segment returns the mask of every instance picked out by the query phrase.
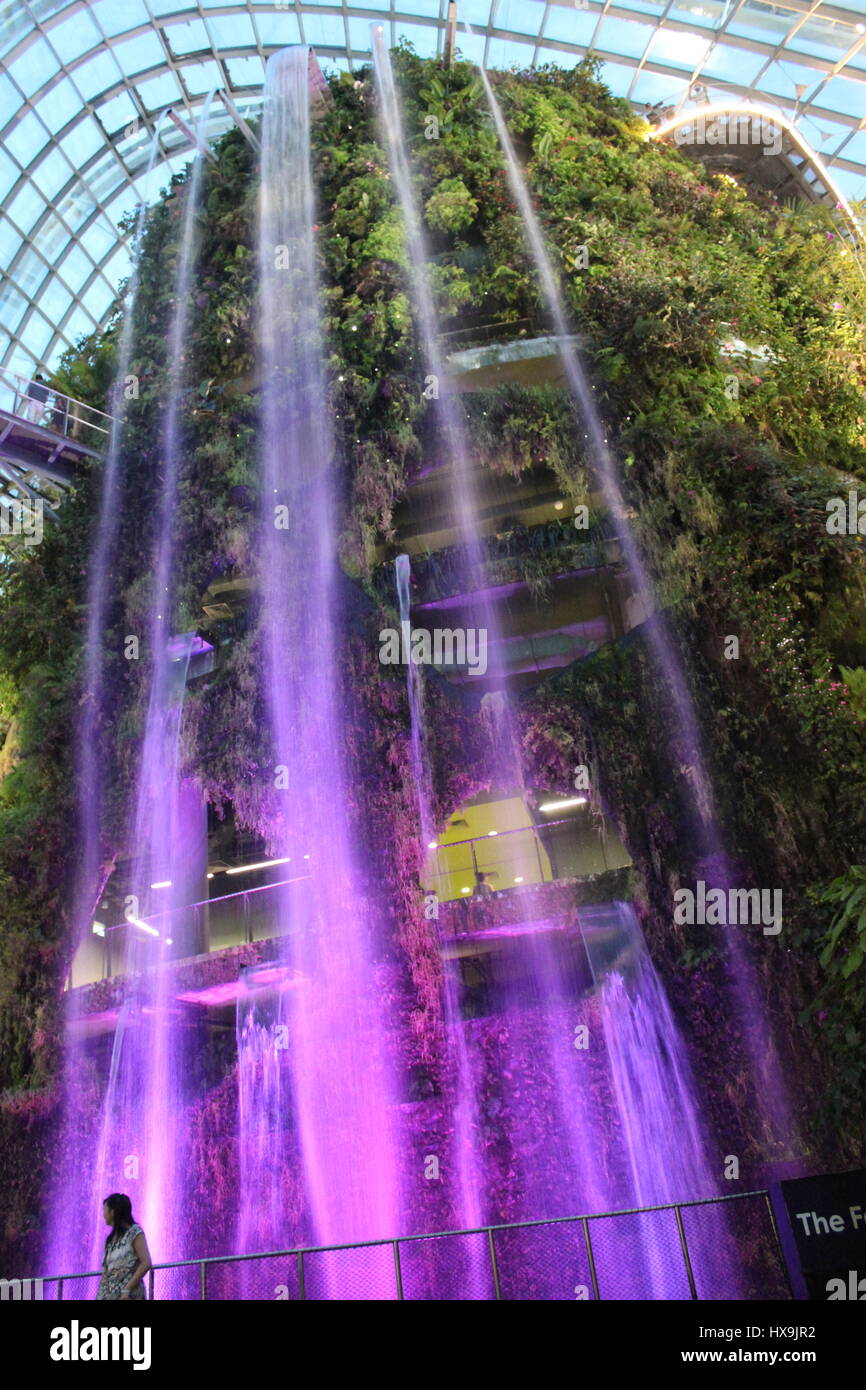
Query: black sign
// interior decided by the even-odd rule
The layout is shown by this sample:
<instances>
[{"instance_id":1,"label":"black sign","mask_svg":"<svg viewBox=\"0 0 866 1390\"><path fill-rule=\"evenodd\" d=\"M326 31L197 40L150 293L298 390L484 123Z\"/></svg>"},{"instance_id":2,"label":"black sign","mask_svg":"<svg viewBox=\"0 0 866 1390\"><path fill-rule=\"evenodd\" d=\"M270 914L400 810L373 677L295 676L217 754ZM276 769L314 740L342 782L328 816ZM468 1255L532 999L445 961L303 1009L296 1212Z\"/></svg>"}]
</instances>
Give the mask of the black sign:
<instances>
[{"instance_id":1,"label":"black sign","mask_svg":"<svg viewBox=\"0 0 866 1390\"><path fill-rule=\"evenodd\" d=\"M866 1301L866 1169L852 1172L784 1181L778 1185L789 1234L783 1243L789 1258L794 1252L809 1299Z\"/></svg>"}]
</instances>

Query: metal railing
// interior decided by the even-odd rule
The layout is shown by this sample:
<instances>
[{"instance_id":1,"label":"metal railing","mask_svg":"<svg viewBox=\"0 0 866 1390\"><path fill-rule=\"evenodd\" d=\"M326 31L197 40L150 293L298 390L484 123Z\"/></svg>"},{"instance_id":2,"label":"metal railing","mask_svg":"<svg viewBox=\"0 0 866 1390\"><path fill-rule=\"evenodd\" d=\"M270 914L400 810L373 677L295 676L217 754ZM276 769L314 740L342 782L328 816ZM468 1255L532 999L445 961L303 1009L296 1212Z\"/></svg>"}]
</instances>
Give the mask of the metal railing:
<instances>
[{"instance_id":1,"label":"metal railing","mask_svg":"<svg viewBox=\"0 0 866 1390\"><path fill-rule=\"evenodd\" d=\"M36 381L0 368L0 408L16 416L23 422L40 426L98 452L106 448L114 419L109 414L52 389L47 383Z\"/></svg>"},{"instance_id":2,"label":"metal railing","mask_svg":"<svg viewBox=\"0 0 866 1390\"><path fill-rule=\"evenodd\" d=\"M764 1189L727 1196L541 1221L521 1222L335 1246L311 1247L156 1264L147 1275L150 1298L229 1301L255 1299L395 1301L466 1298L484 1301L663 1299L705 1300L790 1299L793 1295L768 1190ZM99 1280L99 1271L43 1278L44 1297L69 1298L69 1287L81 1280ZM72 1298L95 1297L95 1285Z\"/></svg>"}]
</instances>

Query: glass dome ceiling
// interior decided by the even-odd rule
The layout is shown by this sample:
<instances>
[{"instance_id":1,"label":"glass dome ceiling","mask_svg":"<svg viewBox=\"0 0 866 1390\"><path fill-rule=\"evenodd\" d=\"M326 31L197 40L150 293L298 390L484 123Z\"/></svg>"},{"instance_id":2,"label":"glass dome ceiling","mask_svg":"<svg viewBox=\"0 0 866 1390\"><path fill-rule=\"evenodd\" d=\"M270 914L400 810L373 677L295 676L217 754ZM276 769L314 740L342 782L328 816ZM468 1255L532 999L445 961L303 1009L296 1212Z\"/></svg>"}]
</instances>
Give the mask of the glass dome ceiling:
<instances>
[{"instance_id":1,"label":"glass dome ceiling","mask_svg":"<svg viewBox=\"0 0 866 1390\"><path fill-rule=\"evenodd\" d=\"M324 70L357 68L370 60L370 23L385 23L392 44L407 38L422 57L443 53L449 0L367 0L362 4L318 0L233 4L215 0L2 0L0 10L0 367L30 375L36 365L49 366L78 338L103 322L130 261L118 221L142 199L151 200L190 156L188 136L168 121L161 126L159 162L147 175L148 146L161 111L174 106L192 123L211 90L224 89L242 115L255 114L261 103L264 62L271 52L288 44L310 43ZM590 47L601 57L606 84L638 106L692 110L695 102L739 95L779 107L824 161L848 199L866 198L866 17L863 0L763 2L759 0L526 0L459 0L457 44L462 57L496 68L551 62L569 66ZM213 102L208 133L215 137L232 123L225 104Z\"/></svg>"}]
</instances>

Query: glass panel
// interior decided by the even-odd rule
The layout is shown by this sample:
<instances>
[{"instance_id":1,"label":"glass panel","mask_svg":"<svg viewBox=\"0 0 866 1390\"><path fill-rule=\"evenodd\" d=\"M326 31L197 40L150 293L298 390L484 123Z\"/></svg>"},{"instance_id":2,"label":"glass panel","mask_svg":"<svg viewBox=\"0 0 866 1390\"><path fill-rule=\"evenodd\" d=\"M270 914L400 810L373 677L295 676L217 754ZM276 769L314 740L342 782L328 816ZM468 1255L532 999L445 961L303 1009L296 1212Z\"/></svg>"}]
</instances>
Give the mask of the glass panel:
<instances>
[{"instance_id":1,"label":"glass panel","mask_svg":"<svg viewBox=\"0 0 866 1390\"><path fill-rule=\"evenodd\" d=\"M530 64L533 52L533 44L528 42L521 42L516 39L491 39L488 50L488 63L491 68L508 68L513 66L526 67Z\"/></svg>"},{"instance_id":2,"label":"glass panel","mask_svg":"<svg viewBox=\"0 0 866 1390\"><path fill-rule=\"evenodd\" d=\"M21 103L21 96L7 75L0 71L0 125L4 125L19 110Z\"/></svg>"},{"instance_id":3,"label":"glass panel","mask_svg":"<svg viewBox=\"0 0 866 1390\"><path fill-rule=\"evenodd\" d=\"M13 185L19 176L19 171L17 167L0 148L0 197L4 197L8 191Z\"/></svg>"},{"instance_id":4,"label":"glass panel","mask_svg":"<svg viewBox=\"0 0 866 1390\"><path fill-rule=\"evenodd\" d=\"M428 57L436 55L436 33L428 26L404 24L399 23L394 26L395 42L405 39L413 44L417 54L422 57ZM472 54L478 62L483 53L483 38L457 33L457 50L461 57L466 58ZM342 68L346 65L338 58L330 58L329 61Z\"/></svg>"},{"instance_id":5,"label":"glass panel","mask_svg":"<svg viewBox=\"0 0 866 1390\"><path fill-rule=\"evenodd\" d=\"M246 86L262 86L264 75L262 61L257 57L251 58L231 58L226 62L231 88Z\"/></svg>"},{"instance_id":6,"label":"glass panel","mask_svg":"<svg viewBox=\"0 0 866 1390\"><path fill-rule=\"evenodd\" d=\"M59 143L70 159L80 169L83 163L98 149L104 146L104 134L91 116L85 115Z\"/></svg>"},{"instance_id":7,"label":"glass panel","mask_svg":"<svg viewBox=\"0 0 866 1390\"><path fill-rule=\"evenodd\" d=\"M634 77L634 69L616 63L603 63L600 72L601 79L610 89L613 94L619 96L625 96Z\"/></svg>"},{"instance_id":8,"label":"glass panel","mask_svg":"<svg viewBox=\"0 0 866 1390\"><path fill-rule=\"evenodd\" d=\"M92 332L97 325L83 307L79 306L70 317L63 329L64 334L69 340L74 342L79 338Z\"/></svg>"},{"instance_id":9,"label":"glass panel","mask_svg":"<svg viewBox=\"0 0 866 1390\"><path fill-rule=\"evenodd\" d=\"M342 19L337 16L317 14L304 14L304 29L307 42L311 44L319 44L334 47L345 47L345 33Z\"/></svg>"},{"instance_id":10,"label":"glass panel","mask_svg":"<svg viewBox=\"0 0 866 1390\"><path fill-rule=\"evenodd\" d=\"M412 16L439 18L443 7L438 0L409 0L395 7ZM370 8L379 8L378 3ZM388 8L383 3L382 8ZM461 34L458 29L458 39Z\"/></svg>"},{"instance_id":11,"label":"glass panel","mask_svg":"<svg viewBox=\"0 0 866 1390\"><path fill-rule=\"evenodd\" d=\"M267 12L255 13L255 23L260 39L263 46L280 45L296 43L300 41L297 19L294 12L281 12L271 13Z\"/></svg>"},{"instance_id":12,"label":"glass panel","mask_svg":"<svg viewBox=\"0 0 866 1390\"><path fill-rule=\"evenodd\" d=\"M715 28L723 17L728 7L717 0L700 0L697 4L682 5L672 8L668 17L698 28Z\"/></svg>"},{"instance_id":13,"label":"glass panel","mask_svg":"<svg viewBox=\"0 0 866 1390\"><path fill-rule=\"evenodd\" d=\"M192 0L149 0L149 7L152 13L156 16L185 12L187 10L195 10L196 7Z\"/></svg>"},{"instance_id":14,"label":"glass panel","mask_svg":"<svg viewBox=\"0 0 866 1390\"><path fill-rule=\"evenodd\" d=\"M742 6L728 26L730 32L737 35L757 39L776 46L789 31L794 21L800 17L793 13L776 10L773 6L760 3L756 0L752 0Z\"/></svg>"},{"instance_id":15,"label":"glass panel","mask_svg":"<svg viewBox=\"0 0 866 1390\"><path fill-rule=\"evenodd\" d=\"M152 68L159 68L165 65L166 57L164 49L156 33L147 33L113 45L113 52L123 74L127 76Z\"/></svg>"},{"instance_id":16,"label":"glass panel","mask_svg":"<svg viewBox=\"0 0 866 1390\"><path fill-rule=\"evenodd\" d=\"M27 245L15 271L16 281L23 292L35 298L38 289L46 280L51 271L49 264L33 249L31 245Z\"/></svg>"},{"instance_id":17,"label":"glass panel","mask_svg":"<svg viewBox=\"0 0 866 1390\"><path fill-rule=\"evenodd\" d=\"M123 0L123 4L118 4L116 0L91 0L90 7L91 13L104 32L109 38L143 25L150 25L151 18L142 0Z\"/></svg>"},{"instance_id":18,"label":"glass panel","mask_svg":"<svg viewBox=\"0 0 866 1390\"><path fill-rule=\"evenodd\" d=\"M33 245L48 262L53 263L57 258L70 239L70 234L68 229L56 215L52 215L43 225L32 239Z\"/></svg>"},{"instance_id":19,"label":"glass panel","mask_svg":"<svg viewBox=\"0 0 866 1390\"><path fill-rule=\"evenodd\" d=\"M632 95L632 100L636 103L640 102L653 105L661 101L667 101L674 104L678 101L683 89L682 80L671 76L649 72L643 70L637 80Z\"/></svg>"},{"instance_id":20,"label":"glass panel","mask_svg":"<svg viewBox=\"0 0 866 1390\"><path fill-rule=\"evenodd\" d=\"M68 284L73 288L78 289L93 269L92 263L80 246L74 244L61 263L61 271Z\"/></svg>"},{"instance_id":21,"label":"glass panel","mask_svg":"<svg viewBox=\"0 0 866 1390\"><path fill-rule=\"evenodd\" d=\"M719 43L715 48L702 69L701 79L714 77L735 83L741 87L750 85L765 62L763 57L743 49Z\"/></svg>"},{"instance_id":22,"label":"glass panel","mask_svg":"<svg viewBox=\"0 0 866 1390\"><path fill-rule=\"evenodd\" d=\"M491 5L491 0L461 0L459 18L469 22L474 29L484 28L490 23ZM543 12L539 10L539 18Z\"/></svg>"},{"instance_id":23,"label":"glass panel","mask_svg":"<svg viewBox=\"0 0 866 1390\"><path fill-rule=\"evenodd\" d=\"M508 30L514 32L533 35L537 34L543 13L538 7L526 4L524 0L500 0L495 13L495 27L500 30Z\"/></svg>"},{"instance_id":24,"label":"glass panel","mask_svg":"<svg viewBox=\"0 0 866 1390\"><path fill-rule=\"evenodd\" d=\"M32 228L37 219L45 211L45 202L43 198L28 180L19 191L8 206L6 210L11 221L15 223L19 230L26 235Z\"/></svg>"},{"instance_id":25,"label":"glass panel","mask_svg":"<svg viewBox=\"0 0 866 1390\"><path fill-rule=\"evenodd\" d=\"M127 278L131 269L131 257L125 246L120 246L114 254L104 263L103 272L110 284L117 288L122 280Z\"/></svg>"},{"instance_id":26,"label":"glass panel","mask_svg":"<svg viewBox=\"0 0 866 1390\"><path fill-rule=\"evenodd\" d=\"M45 127L34 112L28 112L4 137L5 148L25 167L46 144L49 138Z\"/></svg>"},{"instance_id":27,"label":"glass panel","mask_svg":"<svg viewBox=\"0 0 866 1390\"><path fill-rule=\"evenodd\" d=\"M54 333L52 325L41 315L34 311L28 320L26 327L26 337L28 349L37 357L42 356Z\"/></svg>"},{"instance_id":28,"label":"glass panel","mask_svg":"<svg viewBox=\"0 0 866 1390\"><path fill-rule=\"evenodd\" d=\"M213 37L213 45L217 50L247 47L255 48L255 38L249 16L240 14L208 19L208 27Z\"/></svg>"},{"instance_id":29,"label":"glass panel","mask_svg":"<svg viewBox=\"0 0 866 1390\"><path fill-rule=\"evenodd\" d=\"M636 58L641 57L645 51L650 32L646 26L614 18L604 20L597 46L599 50Z\"/></svg>"},{"instance_id":30,"label":"glass panel","mask_svg":"<svg viewBox=\"0 0 866 1390\"><path fill-rule=\"evenodd\" d=\"M106 283L100 278L89 288L83 301L86 308L93 318L101 323L104 319L115 297L114 287Z\"/></svg>"},{"instance_id":31,"label":"glass panel","mask_svg":"<svg viewBox=\"0 0 866 1390\"><path fill-rule=\"evenodd\" d=\"M791 51L801 52L837 63L851 45L850 30L839 27L815 23L804 25L790 40L788 46Z\"/></svg>"},{"instance_id":32,"label":"glass panel","mask_svg":"<svg viewBox=\"0 0 866 1390\"><path fill-rule=\"evenodd\" d=\"M59 65L47 43L42 38L36 38L6 70L27 97L31 96L58 71Z\"/></svg>"},{"instance_id":33,"label":"glass panel","mask_svg":"<svg viewBox=\"0 0 866 1390\"><path fill-rule=\"evenodd\" d=\"M137 110L129 94L125 91L99 105L96 113L107 132L112 135L130 123L137 117Z\"/></svg>"},{"instance_id":34,"label":"glass panel","mask_svg":"<svg viewBox=\"0 0 866 1390\"><path fill-rule=\"evenodd\" d=\"M212 89L223 85L223 80L221 72L217 64L213 61L192 66L185 66L183 76L187 87L191 94L200 95Z\"/></svg>"},{"instance_id":35,"label":"glass panel","mask_svg":"<svg viewBox=\"0 0 866 1390\"><path fill-rule=\"evenodd\" d=\"M196 20L166 26L165 35L172 51L179 56L204 50L211 50L211 45L203 21L196 18Z\"/></svg>"},{"instance_id":36,"label":"glass panel","mask_svg":"<svg viewBox=\"0 0 866 1390\"><path fill-rule=\"evenodd\" d=\"M56 277L51 277L49 283L39 297L39 307L53 324L57 325L73 301L73 297L64 287Z\"/></svg>"},{"instance_id":37,"label":"glass panel","mask_svg":"<svg viewBox=\"0 0 866 1390\"><path fill-rule=\"evenodd\" d=\"M136 90L139 98L148 112L153 112L175 103L182 102L182 95L175 77L170 72L161 76L152 78L136 84Z\"/></svg>"},{"instance_id":38,"label":"glass panel","mask_svg":"<svg viewBox=\"0 0 866 1390\"><path fill-rule=\"evenodd\" d=\"M676 33L658 29L649 50L650 61L662 62L674 68L690 72L706 57L710 42L709 37L699 34Z\"/></svg>"},{"instance_id":39,"label":"glass panel","mask_svg":"<svg viewBox=\"0 0 866 1390\"><path fill-rule=\"evenodd\" d=\"M830 80L818 96L817 103L821 106L839 112L858 116L862 115L866 93L863 84L839 76Z\"/></svg>"},{"instance_id":40,"label":"glass panel","mask_svg":"<svg viewBox=\"0 0 866 1390\"><path fill-rule=\"evenodd\" d=\"M83 232L80 238L80 243L95 262L100 262L110 251L116 242L116 235L105 225L101 222L94 222Z\"/></svg>"},{"instance_id":41,"label":"glass panel","mask_svg":"<svg viewBox=\"0 0 866 1390\"><path fill-rule=\"evenodd\" d=\"M27 307L27 301L25 297L11 281L6 281L0 290L0 311L6 324L11 326L17 324Z\"/></svg>"},{"instance_id":42,"label":"glass panel","mask_svg":"<svg viewBox=\"0 0 866 1390\"><path fill-rule=\"evenodd\" d=\"M598 20L598 15L587 11L573 10L558 6L552 6L545 26L544 37L585 47L591 40ZM644 46L648 31L644 30ZM560 57L560 64L564 60Z\"/></svg>"},{"instance_id":43,"label":"glass panel","mask_svg":"<svg viewBox=\"0 0 866 1390\"><path fill-rule=\"evenodd\" d=\"M86 99L91 100L116 84L123 74L109 52L103 50L73 69L72 75L76 87Z\"/></svg>"},{"instance_id":44,"label":"glass panel","mask_svg":"<svg viewBox=\"0 0 866 1390\"><path fill-rule=\"evenodd\" d=\"M758 92L765 92L781 98L792 106L796 100L796 85L804 85L809 90L812 85L824 79L816 71L799 65L793 66L774 62L760 77Z\"/></svg>"},{"instance_id":45,"label":"glass panel","mask_svg":"<svg viewBox=\"0 0 866 1390\"><path fill-rule=\"evenodd\" d=\"M99 31L84 7L78 7L70 18L64 19L55 25L45 25L47 36L54 50L62 55L82 55L95 48L99 48L103 41Z\"/></svg>"},{"instance_id":46,"label":"glass panel","mask_svg":"<svg viewBox=\"0 0 866 1390\"><path fill-rule=\"evenodd\" d=\"M68 182L74 171L69 161L60 150L55 148L50 151L41 161L32 174L32 181L49 201L53 200L59 190Z\"/></svg>"},{"instance_id":47,"label":"glass panel","mask_svg":"<svg viewBox=\"0 0 866 1390\"><path fill-rule=\"evenodd\" d=\"M81 98L70 79L64 78L38 99L38 112L47 127L56 134L81 112Z\"/></svg>"}]
</instances>

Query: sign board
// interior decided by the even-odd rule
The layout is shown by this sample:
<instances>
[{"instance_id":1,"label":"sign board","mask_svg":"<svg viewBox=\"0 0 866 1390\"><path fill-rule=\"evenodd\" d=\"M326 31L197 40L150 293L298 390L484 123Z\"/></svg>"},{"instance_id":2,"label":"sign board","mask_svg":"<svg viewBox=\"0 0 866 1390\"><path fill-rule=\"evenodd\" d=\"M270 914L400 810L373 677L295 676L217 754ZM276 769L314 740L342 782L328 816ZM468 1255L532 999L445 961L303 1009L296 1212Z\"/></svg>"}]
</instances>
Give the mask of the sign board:
<instances>
[{"instance_id":1,"label":"sign board","mask_svg":"<svg viewBox=\"0 0 866 1390\"><path fill-rule=\"evenodd\" d=\"M783 1247L796 1292L800 1298L822 1301L866 1301L866 1168L852 1172L782 1181L772 1193Z\"/></svg>"}]
</instances>

